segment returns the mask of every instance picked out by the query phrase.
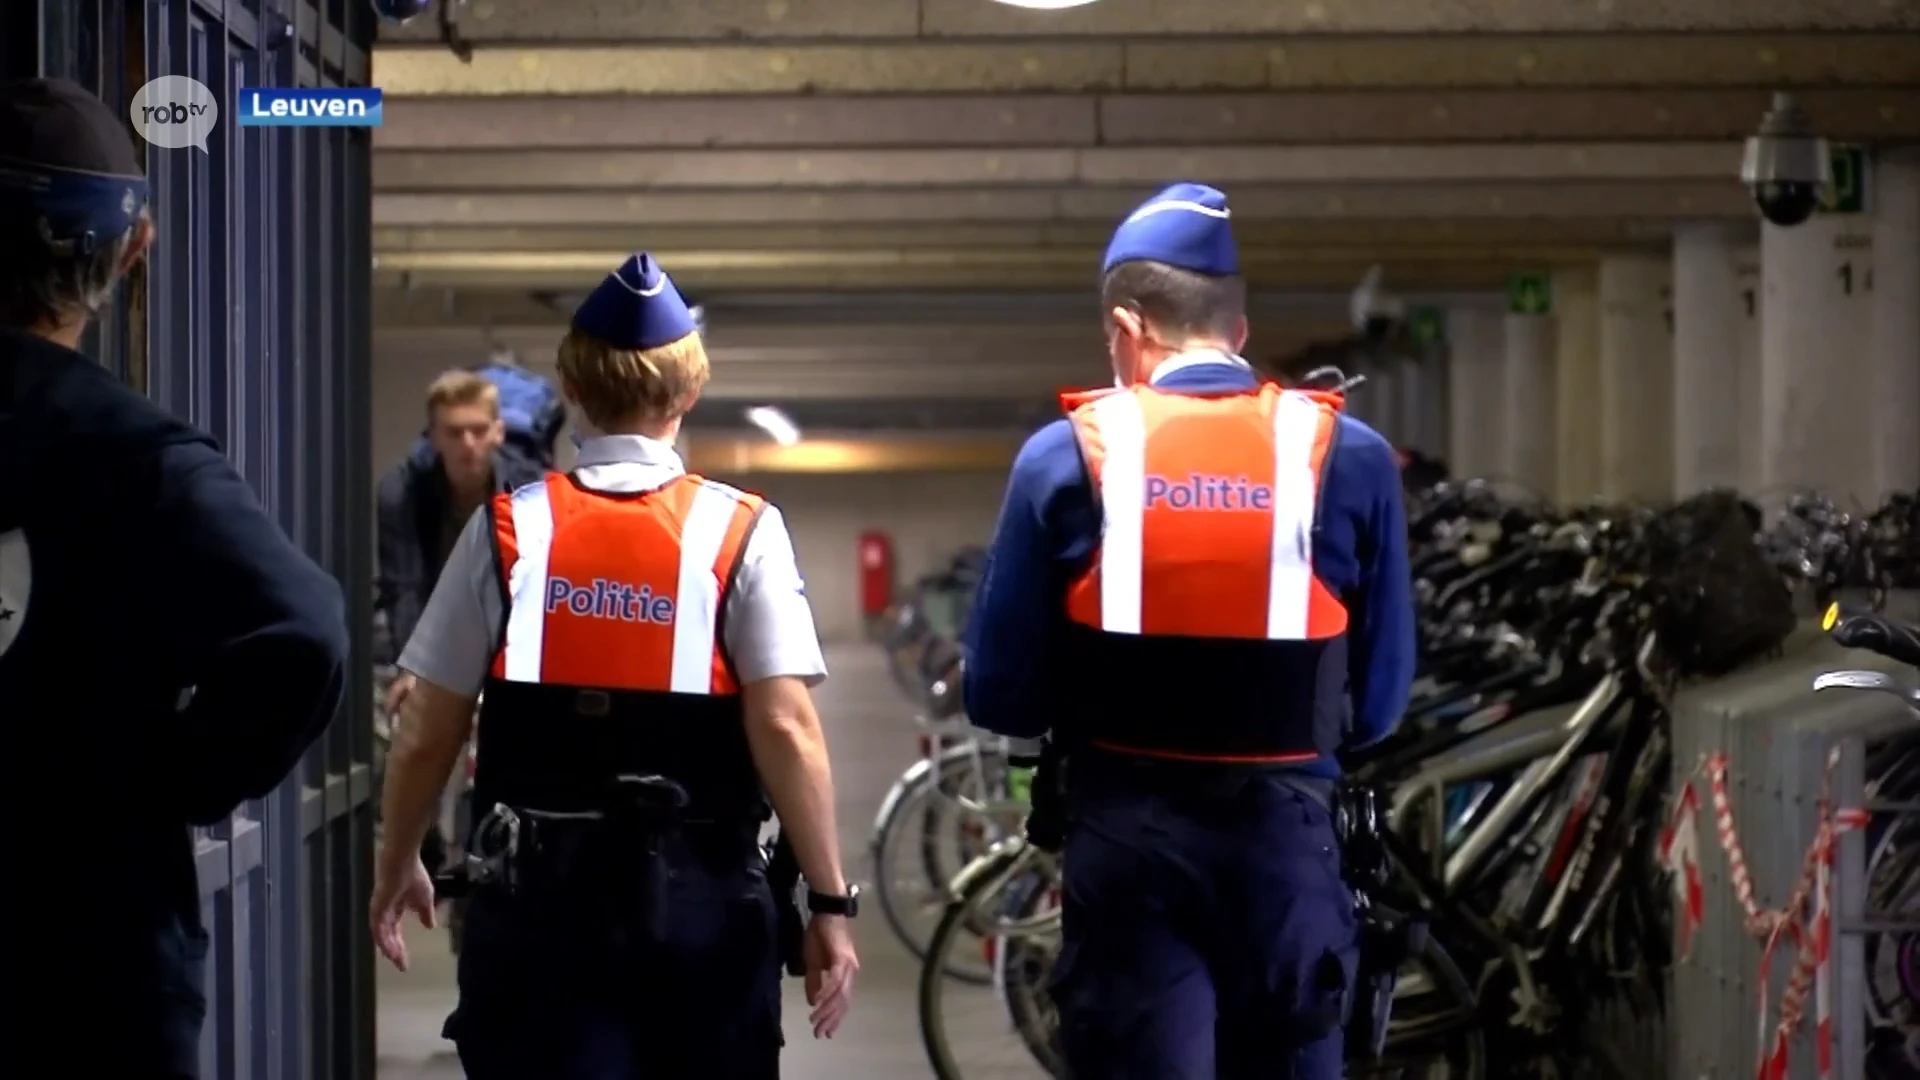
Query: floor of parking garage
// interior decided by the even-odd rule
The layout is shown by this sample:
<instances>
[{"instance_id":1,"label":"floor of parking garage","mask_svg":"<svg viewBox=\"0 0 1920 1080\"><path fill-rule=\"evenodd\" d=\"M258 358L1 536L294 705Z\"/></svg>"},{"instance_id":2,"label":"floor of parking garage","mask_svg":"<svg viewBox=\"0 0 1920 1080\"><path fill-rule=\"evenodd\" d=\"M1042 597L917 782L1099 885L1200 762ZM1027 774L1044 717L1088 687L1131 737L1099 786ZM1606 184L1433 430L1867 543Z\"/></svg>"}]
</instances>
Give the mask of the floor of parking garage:
<instances>
[{"instance_id":1,"label":"floor of parking garage","mask_svg":"<svg viewBox=\"0 0 1920 1080\"><path fill-rule=\"evenodd\" d=\"M883 658L875 648L854 645L829 649L832 676L816 695L833 751L841 839L850 874L860 881L871 879L866 835L887 788L912 759L916 739L906 720L907 705L886 674ZM863 965L857 1009L839 1035L830 1042L813 1040L805 1025L806 1009L798 980L787 980L787 1051L782 1075L792 1080L847 1076L908 1077L929 1074L918 1035L915 1005L917 966L874 910L856 921ZM440 1038L440 1026L453 1001L453 963L444 935L414 927L407 940L418 960L413 970L403 975L382 962L378 987L379 1080L445 1080L462 1075L449 1043Z\"/></svg>"}]
</instances>

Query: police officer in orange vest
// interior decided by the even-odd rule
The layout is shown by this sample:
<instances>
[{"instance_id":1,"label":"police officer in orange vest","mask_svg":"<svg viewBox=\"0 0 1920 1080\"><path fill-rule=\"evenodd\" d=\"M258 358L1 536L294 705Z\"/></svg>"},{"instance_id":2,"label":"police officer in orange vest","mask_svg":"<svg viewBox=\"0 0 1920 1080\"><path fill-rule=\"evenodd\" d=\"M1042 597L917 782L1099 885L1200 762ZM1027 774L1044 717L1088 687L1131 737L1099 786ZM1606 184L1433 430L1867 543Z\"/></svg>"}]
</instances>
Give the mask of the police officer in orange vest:
<instances>
[{"instance_id":1,"label":"police officer in orange vest","mask_svg":"<svg viewBox=\"0 0 1920 1080\"><path fill-rule=\"evenodd\" d=\"M803 950L815 1036L830 1036L846 1016L858 965L847 926L857 903L841 872L824 738L808 692L826 672L789 536L777 509L757 496L686 472L671 443L708 377L708 361L689 308L652 257L632 257L583 302L558 353L558 377L583 439L576 468L498 496L469 521L399 662L418 679L388 759L383 804L385 829L371 911L377 945L403 971L409 963L399 917L410 909L431 927L435 890L416 852L482 699L473 800L482 813L465 866L473 881L459 966L459 1004L446 1029L473 1080L637 1080L641 1078L776 1078L781 1040L776 904L757 836L772 804L809 885Z\"/></svg>"},{"instance_id":2,"label":"police officer in orange vest","mask_svg":"<svg viewBox=\"0 0 1920 1080\"><path fill-rule=\"evenodd\" d=\"M1073 1075L1111 1080L1210 1080L1215 1077L1332 1080L1343 1074L1341 1030L1356 981L1356 920L1331 817L1339 750L1385 737L1404 709L1413 675L1413 615L1398 467L1384 438L1341 412L1340 397L1263 384L1238 355L1246 340L1245 295L1226 196L1210 187L1180 183L1154 196L1118 227L1105 258L1101 302L1117 389L1064 396L1065 418L1036 433L1016 458L985 581L967 632L965 702L975 725L1021 740L1049 737L1065 759L1064 942L1054 973L1065 1057Z\"/></svg>"}]
</instances>

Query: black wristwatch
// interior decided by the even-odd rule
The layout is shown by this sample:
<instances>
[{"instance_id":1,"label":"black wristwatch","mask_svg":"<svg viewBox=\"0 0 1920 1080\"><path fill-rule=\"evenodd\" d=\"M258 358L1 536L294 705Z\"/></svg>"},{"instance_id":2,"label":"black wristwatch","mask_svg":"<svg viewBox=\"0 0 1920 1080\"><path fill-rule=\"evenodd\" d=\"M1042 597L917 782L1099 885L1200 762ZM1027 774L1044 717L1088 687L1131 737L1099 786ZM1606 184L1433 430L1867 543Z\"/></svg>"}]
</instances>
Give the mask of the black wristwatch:
<instances>
[{"instance_id":1,"label":"black wristwatch","mask_svg":"<svg viewBox=\"0 0 1920 1080\"><path fill-rule=\"evenodd\" d=\"M853 918L858 914L860 889L857 885L848 885L845 895L836 895L820 893L809 887L806 892L806 904L808 913Z\"/></svg>"}]
</instances>

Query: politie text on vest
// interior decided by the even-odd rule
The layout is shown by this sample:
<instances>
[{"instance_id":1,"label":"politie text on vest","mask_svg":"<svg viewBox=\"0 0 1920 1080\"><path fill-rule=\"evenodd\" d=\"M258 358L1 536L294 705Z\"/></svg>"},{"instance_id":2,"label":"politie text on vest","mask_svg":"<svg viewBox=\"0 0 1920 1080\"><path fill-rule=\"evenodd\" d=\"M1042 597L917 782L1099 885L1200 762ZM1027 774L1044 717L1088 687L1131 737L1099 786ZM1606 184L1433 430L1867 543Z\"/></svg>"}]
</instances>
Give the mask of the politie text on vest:
<instances>
[{"instance_id":1,"label":"politie text on vest","mask_svg":"<svg viewBox=\"0 0 1920 1080\"><path fill-rule=\"evenodd\" d=\"M1191 473L1185 479L1176 480L1157 475L1147 475L1145 483L1145 507L1149 509L1163 507L1175 510L1229 511L1241 510L1271 511L1273 507L1273 491L1270 485L1250 482L1246 476L1230 477Z\"/></svg>"},{"instance_id":2,"label":"politie text on vest","mask_svg":"<svg viewBox=\"0 0 1920 1080\"><path fill-rule=\"evenodd\" d=\"M673 597L654 595L651 584L636 588L626 583L596 577L589 585L577 586L567 578L555 576L548 580L545 609L548 615L563 611L576 616L625 622L645 622L670 625L676 616Z\"/></svg>"}]
</instances>

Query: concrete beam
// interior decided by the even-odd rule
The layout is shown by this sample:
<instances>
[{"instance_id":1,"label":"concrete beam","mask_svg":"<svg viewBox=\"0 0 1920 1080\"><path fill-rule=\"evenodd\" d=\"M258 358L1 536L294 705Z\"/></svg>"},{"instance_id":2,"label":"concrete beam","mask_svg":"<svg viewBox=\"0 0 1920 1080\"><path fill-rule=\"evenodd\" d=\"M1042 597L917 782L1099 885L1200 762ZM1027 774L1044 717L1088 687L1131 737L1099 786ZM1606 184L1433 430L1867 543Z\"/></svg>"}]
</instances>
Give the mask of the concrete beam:
<instances>
[{"instance_id":1,"label":"concrete beam","mask_svg":"<svg viewBox=\"0 0 1920 1080\"><path fill-rule=\"evenodd\" d=\"M454 251L550 251L659 248L676 250L929 248L1089 247L1106 243L1114 223L1092 220L1060 223L899 224L714 226L692 225L515 228L482 226L380 227L372 235L375 253ZM1560 246L1635 247L1658 242L1668 235L1666 224L1614 219L1543 221L1503 219L1390 221L1372 220L1255 220L1236 224L1236 239L1246 247L1306 245L1398 250L1438 246L1546 244Z\"/></svg>"},{"instance_id":2,"label":"concrete beam","mask_svg":"<svg viewBox=\"0 0 1920 1080\"><path fill-rule=\"evenodd\" d=\"M373 176L376 192L426 192L789 189L816 191L823 188L961 188L1093 186L1130 188L1136 198L1161 186L1169 175L1203 177L1216 184L1384 184L1419 177L1430 183L1537 183L1545 181L1718 180L1738 175L1741 149L1738 141L1613 144L1464 144L1410 147L1372 145L1223 147L814 150L506 151L383 152L374 154Z\"/></svg>"},{"instance_id":3,"label":"concrete beam","mask_svg":"<svg viewBox=\"0 0 1920 1080\"><path fill-rule=\"evenodd\" d=\"M1765 89L1630 90L1539 89L1521 93L1494 90L1412 91L1331 91L1308 95L1245 94L1027 95L876 97L797 97L783 101L721 97L421 98L394 101L374 134L376 151L592 149L595 153L621 149L701 148L1054 147L1358 143L1415 145L1454 142L1539 141L1563 142L1736 141L1751 133L1770 105ZM1807 92L1799 98L1818 129L1830 139L1873 143L1920 139L1920 108L1913 89L1878 87Z\"/></svg>"},{"instance_id":4,"label":"concrete beam","mask_svg":"<svg viewBox=\"0 0 1920 1080\"><path fill-rule=\"evenodd\" d=\"M1745 0L1741 3L1688 3L1671 0L1613 0L1605 5L1577 0L1457 0L1444 4L1409 4L1399 0L1351 0L1280 4L1265 0L1211 0L1203 5L1175 0L1114 0L1073 10L1035 11L972 0L660 0L642 5L626 0L477 0L461 14L462 33L478 41L561 41L686 42L760 40L960 38L1046 39L1155 36L1476 34L1489 33L1607 34L1771 30L1792 32L1920 30L1920 10L1896 0ZM390 40L433 40L438 28L430 18L383 33Z\"/></svg>"},{"instance_id":5,"label":"concrete beam","mask_svg":"<svg viewBox=\"0 0 1920 1080\"><path fill-rule=\"evenodd\" d=\"M1110 228L1137 205L1145 190L1033 190L976 188L946 191L852 191L479 194L374 194L373 219L379 228L516 227L531 230L565 226L646 229L697 222L711 227L789 225L824 227L920 224L967 225L1016 222L1030 224L1089 222ZM1410 182L1363 185L1234 186L1231 190L1237 223L1273 220L1422 222L1444 219L1493 220L1569 219L1573 220L1749 217L1754 213L1748 193L1731 172L1720 178L1689 181L1444 185Z\"/></svg>"},{"instance_id":6,"label":"concrete beam","mask_svg":"<svg viewBox=\"0 0 1920 1080\"><path fill-rule=\"evenodd\" d=\"M684 289L703 295L795 289L883 294L897 290L1054 290L1090 288L1098 253L1076 260L1023 264L1014 257L1003 264L986 260L948 265L877 262L864 266L828 268L795 260L780 264L674 270L675 281ZM423 269L403 271L376 266L373 283L380 288L548 291L585 290L601 281L617 260L552 269ZM1394 261L1387 268L1409 290L1474 290L1501 289L1515 270L1540 268L1540 264L1494 261L1483 257L1472 260ZM1378 259L1350 257L1338 260L1248 263L1248 278L1255 287L1271 289L1350 289Z\"/></svg>"},{"instance_id":7,"label":"concrete beam","mask_svg":"<svg viewBox=\"0 0 1920 1080\"><path fill-rule=\"evenodd\" d=\"M847 341L903 341L914 344L965 336L1031 341L1083 339L1093 297L1083 281L1078 289L1050 292L867 293L857 298L828 293L793 292L705 294L696 298L706 306L713 339L724 344L836 344ZM372 293L372 321L390 340L434 339L443 333L485 334L476 328L493 326L495 333L527 333L550 344L584 293L537 295L519 291L378 289ZM1310 337L1335 337L1345 331L1353 282L1344 287L1320 290L1254 291L1248 298L1249 315L1256 326L1297 325ZM1408 304L1452 310L1505 310L1505 293L1433 293L1403 290L1400 280L1388 281Z\"/></svg>"},{"instance_id":8,"label":"concrete beam","mask_svg":"<svg viewBox=\"0 0 1920 1080\"><path fill-rule=\"evenodd\" d=\"M1058 93L1195 91L1742 87L1747 88L1821 88L1913 85L1920 76L1920 35L1901 33L1830 35L1754 34L1699 36L1527 36L1511 29L1485 37L1247 37L1183 42L1179 40L865 43L814 41L752 46L732 37L724 44L486 47L488 36L467 64L438 44L428 19L401 30L398 39L436 43L380 47L374 57L374 83L395 99L426 96L892 94ZM587 42L596 26L577 26L541 40ZM609 4L637 18L652 18L657 5ZM549 20L542 8L531 19L564 29L565 15ZM1410 13L1441 7L1393 2ZM1734 3L1690 5L1734 13ZM481 20L467 29L484 35L489 24ZM966 0L984 10L986 0Z\"/></svg>"},{"instance_id":9,"label":"concrete beam","mask_svg":"<svg viewBox=\"0 0 1920 1080\"><path fill-rule=\"evenodd\" d=\"M1023 439L1003 433L927 435L923 434L892 435L855 433L829 433L824 437L809 437L792 447L780 446L763 437L733 438L704 432L689 441L685 456L688 470L704 474L732 476L753 473L851 473L1007 470Z\"/></svg>"},{"instance_id":10,"label":"concrete beam","mask_svg":"<svg viewBox=\"0 0 1920 1080\"><path fill-rule=\"evenodd\" d=\"M923 366L937 364L985 370L1004 363L1023 368L1083 367L1105 355L1096 319L1097 303L1091 295L1080 297L1074 321L1004 327L978 323L877 323L848 325L744 323L728 317L710 322L705 341L716 362L769 365L850 364ZM566 332L566 323L550 313L548 323L488 327L375 322L381 344L419 353L483 350L491 343L530 357L549 356ZM1343 317L1280 317L1256 311L1259 350L1273 351L1343 336L1351 330Z\"/></svg>"}]
</instances>

